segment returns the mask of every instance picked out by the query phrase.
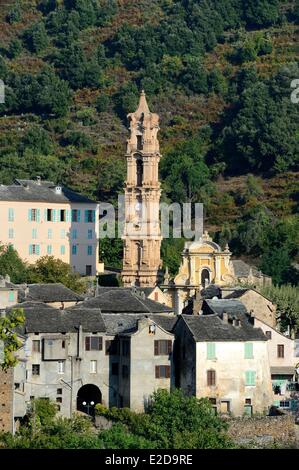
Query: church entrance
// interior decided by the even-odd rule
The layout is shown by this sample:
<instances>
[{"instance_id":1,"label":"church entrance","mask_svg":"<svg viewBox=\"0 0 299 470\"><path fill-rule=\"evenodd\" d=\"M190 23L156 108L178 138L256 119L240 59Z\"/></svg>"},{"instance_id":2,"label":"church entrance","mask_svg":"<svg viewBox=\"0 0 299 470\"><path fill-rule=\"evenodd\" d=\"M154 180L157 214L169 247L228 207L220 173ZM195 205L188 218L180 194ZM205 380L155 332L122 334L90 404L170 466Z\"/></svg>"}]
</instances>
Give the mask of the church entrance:
<instances>
[{"instance_id":1,"label":"church entrance","mask_svg":"<svg viewBox=\"0 0 299 470\"><path fill-rule=\"evenodd\" d=\"M77 410L85 413L91 416L94 416L95 412L94 408L96 404L102 402L102 395L100 389L96 385L88 384L83 386L78 390L77 399Z\"/></svg>"},{"instance_id":2,"label":"church entrance","mask_svg":"<svg viewBox=\"0 0 299 470\"><path fill-rule=\"evenodd\" d=\"M203 269L201 273L201 286L204 288L208 287L210 283L210 273L208 269Z\"/></svg>"}]
</instances>

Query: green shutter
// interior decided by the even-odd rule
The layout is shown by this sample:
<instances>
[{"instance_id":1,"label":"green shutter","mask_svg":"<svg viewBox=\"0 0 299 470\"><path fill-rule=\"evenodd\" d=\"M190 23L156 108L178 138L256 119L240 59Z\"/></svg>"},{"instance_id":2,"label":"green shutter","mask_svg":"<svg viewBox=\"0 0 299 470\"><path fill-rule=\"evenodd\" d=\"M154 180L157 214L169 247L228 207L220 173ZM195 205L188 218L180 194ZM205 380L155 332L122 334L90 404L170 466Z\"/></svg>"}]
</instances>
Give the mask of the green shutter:
<instances>
[{"instance_id":1,"label":"green shutter","mask_svg":"<svg viewBox=\"0 0 299 470\"><path fill-rule=\"evenodd\" d=\"M31 221L32 219L32 213L31 209L28 209L28 221Z\"/></svg>"},{"instance_id":2,"label":"green shutter","mask_svg":"<svg viewBox=\"0 0 299 470\"><path fill-rule=\"evenodd\" d=\"M88 210L85 210L84 215L84 220L86 224L88 221Z\"/></svg>"},{"instance_id":3,"label":"green shutter","mask_svg":"<svg viewBox=\"0 0 299 470\"><path fill-rule=\"evenodd\" d=\"M44 220L46 223L47 219L47 209L44 209Z\"/></svg>"},{"instance_id":4,"label":"green shutter","mask_svg":"<svg viewBox=\"0 0 299 470\"><path fill-rule=\"evenodd\" d=\"M79 223L81 220L81 210L78 210L77 215L77 219Z\"/></svg>"},{"instance_id":5,"label":"green shutter","mask_svg":"<svg viewBox=\"0 0 299 470\"><path fill-rule=\"evenodd\" d=\"M40 245L36 245L36 254L39 255L40 255Z\"/></svg>"},{"instance_id":6,"label":"green shutter","mask_svg":"<svg viewBox=\"0 0 299 470\"><path fill-rule=\"evenodd\" d=\"M40 209L37 209L37 222L40 222Z\"/></svg>"},{"instance_id":7,"label":"green shutter","mask_svg":"<svg viewBox=\"0 0 299 470\"><path fill-rule=\"evenodd\" d=\"M33 253L32 245L29 245L29 255L32 255Z\"/></svg>"},{"instance_id":8,"label":"green shutter","mask_svg":"<svg viewBox=\"0 0 299 470\"><path fill-rule=\"evenodd\" d=\"M248 386L254 386L256 382L256 372L254 371L246 371L245 374L245 385Z\"/></svg>"},{"instance_id":9,"label":"green shutter","mask_svg":"<svg viewBox=\"0 0 299 470\"><path fill-rule=\"evenodd\" d=\"M252 359L253 357L253 344L251 343L245 343L244 345L245 359Z\"/></svg>"},{"instance_id":10,"label":"green shutter","mask_svg":"<svg viewBox=\"0 0 299 470\"><path fill-rule=\"evenodd\" d=\"M207 359L214 359L216 358L215 347L215 343L207 343Z\"/></svg>"},{"instance_id":11,"label":"green shutter","mask_svg":"<svg viewBox=\"0 0 299 470\"><path fill-rule=\"evenodd\" d=\"M95 222L95 217L96 211L94 210L92 210L92 222Z\"/></svg>"}]
</instances>

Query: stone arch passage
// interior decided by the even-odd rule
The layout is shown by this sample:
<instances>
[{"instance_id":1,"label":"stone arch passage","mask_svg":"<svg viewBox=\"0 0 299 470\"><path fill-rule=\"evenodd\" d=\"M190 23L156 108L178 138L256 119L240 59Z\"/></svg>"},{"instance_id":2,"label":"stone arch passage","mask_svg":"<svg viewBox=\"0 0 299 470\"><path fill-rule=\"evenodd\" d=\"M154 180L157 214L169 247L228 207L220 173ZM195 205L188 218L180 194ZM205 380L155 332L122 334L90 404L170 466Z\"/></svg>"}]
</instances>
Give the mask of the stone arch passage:
<instances>
[{"instance_id":1,"label":"stone arch passage","mask_svg":"<svg viewBox=\"0 0 299 470\"><path fill-rule=\"evenodd\" d=\"M92 416L94 416L94 408L96 404L102 402L102 395L100 389L96 385L92 384L87 384L83 386L78 390L77 399L77 410L83 412Z\"/></svg>"}]
</instances>

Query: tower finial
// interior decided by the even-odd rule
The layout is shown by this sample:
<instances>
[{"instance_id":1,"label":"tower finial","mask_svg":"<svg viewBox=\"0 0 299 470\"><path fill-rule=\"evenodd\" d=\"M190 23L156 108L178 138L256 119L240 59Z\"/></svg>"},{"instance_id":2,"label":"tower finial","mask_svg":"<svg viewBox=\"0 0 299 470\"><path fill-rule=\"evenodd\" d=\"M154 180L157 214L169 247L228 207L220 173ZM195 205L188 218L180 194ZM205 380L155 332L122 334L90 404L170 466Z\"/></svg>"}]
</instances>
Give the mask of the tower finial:
<instances>
[{"instance_id":1,"label":"tower finial","mask_svg":"<svg viewBox=\"0 0 299 470\"><path fill-rule=\"evenodd\" d=\"M140 94L140 97L138 107L134 114L139 116L142 114L149 114L150 112L147 102L145 92L143 89Z\"/></svg>"}]
</instances>

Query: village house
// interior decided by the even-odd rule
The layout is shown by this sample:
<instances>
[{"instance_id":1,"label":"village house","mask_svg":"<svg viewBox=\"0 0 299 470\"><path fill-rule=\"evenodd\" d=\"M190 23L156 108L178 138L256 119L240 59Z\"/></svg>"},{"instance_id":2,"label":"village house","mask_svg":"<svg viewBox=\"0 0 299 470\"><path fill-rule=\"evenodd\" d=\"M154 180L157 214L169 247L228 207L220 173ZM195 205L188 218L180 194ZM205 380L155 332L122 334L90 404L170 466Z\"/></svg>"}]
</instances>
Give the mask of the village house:
<instances>
[{"instance_id":1,"label":"village house","mask_svg":"<svg viewBox=\"0 0 299 470\"><path fill-rule=\"evenodd\" d=\"M99 230L98 224L99 214L98 204L94 201L71 190L49 181L44 181L38 177L34 180L16 180L14 185L0 185L0 217L1 221L0 238L2 244L12 244L22 259L30 263L34 263L41 257L46 255L53 256L69 264L73 270L83 275L94 276L103 270L103 264L99 262L99 252L98 248Z\"/></svg>"},{"instance_id":2,"label":"village house","mask_svg":"<svg viewBox=\"0 0 299 470\"><path fill-rule=\"evenodd\" d=\"M235 416L249 415L268 412L272 402L272 389L267 344L267 339L261 329L255 328L249 323L244 310L233 311L226 309L221 314L195 315L181 315L175 327L177 363L177 376L176 383L186 394L196 396L197 398L208 397L217 413L228 414Z\"/></svg>"}]
</instances>

